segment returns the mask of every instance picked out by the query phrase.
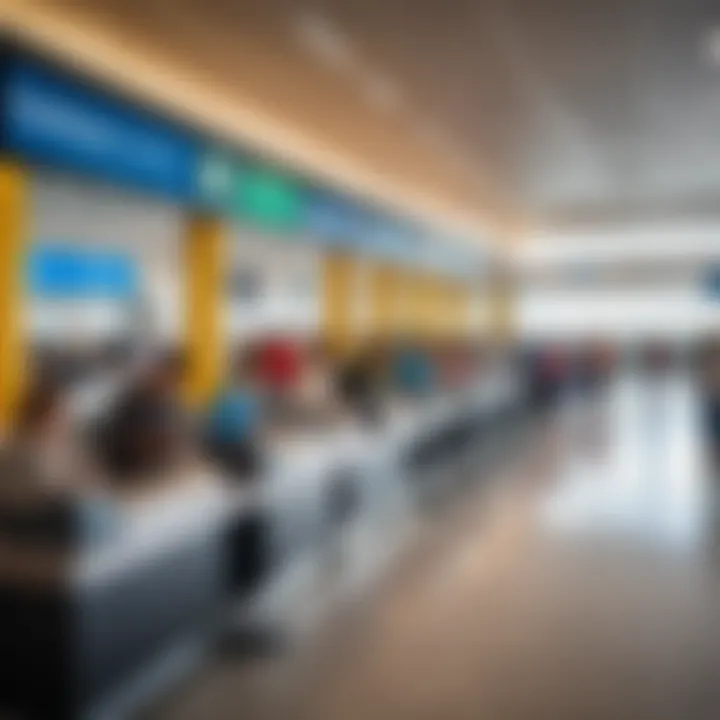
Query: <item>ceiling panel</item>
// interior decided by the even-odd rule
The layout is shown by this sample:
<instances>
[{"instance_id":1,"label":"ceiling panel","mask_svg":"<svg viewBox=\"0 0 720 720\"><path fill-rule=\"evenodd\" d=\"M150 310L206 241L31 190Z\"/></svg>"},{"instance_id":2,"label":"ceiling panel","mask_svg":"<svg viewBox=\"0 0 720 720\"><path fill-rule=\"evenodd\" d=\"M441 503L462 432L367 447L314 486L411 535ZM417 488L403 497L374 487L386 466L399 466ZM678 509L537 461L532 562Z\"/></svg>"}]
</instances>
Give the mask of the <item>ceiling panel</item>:
<instances>
[{"instance_id":1,"label":"ceiling panel","mask_svg":"<svg viewBox=\"0 0 720 720\"><path fill-rule=\"evenodd\" d=\"M393 182L424 189L469 211L493 218L500 223L522 219L558 226L650 217L720 214L720 70L703 58L702 41L708 29L720 24L720 3L715 0L391 0L248 0L54 0L51 4L121 29L136 47L154 48L171 57L178 67L200 69L217 92L253 98L295 126L355 158ZM298 24L309 17L320 20L352 51L353 68L329 65L298 41ZM401 100L390 109L373 106L364 90L368 76L388 80Z\"/></svg>"},{"instance_id":2,"label":"ceiling panel","mask_svg":"<svg viewBox=\"0 0 720 720\"><path fill-rule=\"evenodd\" d=\"M351 156L397 185L414 187L441 198L475 216L486 216L492 224L511 214L508 206L494 191L478 182L472 169L463 166L443 148L436 147L412 127L415 109L403 106L398 112L388 112L371 104L360 81L367 75L380 75L366 50L358 49L360 71L348 73L322 63L322 59L307 50L298 39L297 24L309 12L306 7L301 14L291 2L235 3L151 0L105 0L87 3L82 0L66 3L66 10L100 25L108 25L129 37L136 52L145 48L169 58L181 73L184 68L201 69L210 84L220 93L253 99L264 109L343 154ZM55 11L64 3L52 2Z\"/></svg>"}]
</instances>

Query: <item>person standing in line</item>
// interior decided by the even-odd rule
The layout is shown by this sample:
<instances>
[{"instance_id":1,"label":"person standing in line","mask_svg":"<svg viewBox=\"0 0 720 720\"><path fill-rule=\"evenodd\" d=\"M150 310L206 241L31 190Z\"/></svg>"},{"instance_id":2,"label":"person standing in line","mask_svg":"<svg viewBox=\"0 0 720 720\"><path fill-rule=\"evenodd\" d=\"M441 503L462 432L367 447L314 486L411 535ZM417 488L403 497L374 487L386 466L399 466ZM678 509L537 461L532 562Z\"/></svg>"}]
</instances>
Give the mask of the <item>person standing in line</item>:
<instances>
[{"instance_id":1,"label":"person standing in line","mask_svg":"<svg viewBox=\"0 0 720 720\"><path fill-rule=\"evenodd\" d=\"M253 353L244 353L237 358L229 383L216 396L207 415L205 431L206 443L211 457L225 470L229 471L236 477L244 477L256 474L261 470L262 442L262 430L265 419L263 409L263 402L258 388L254 384L255 358Z\"/></svg>"}]
</instances>

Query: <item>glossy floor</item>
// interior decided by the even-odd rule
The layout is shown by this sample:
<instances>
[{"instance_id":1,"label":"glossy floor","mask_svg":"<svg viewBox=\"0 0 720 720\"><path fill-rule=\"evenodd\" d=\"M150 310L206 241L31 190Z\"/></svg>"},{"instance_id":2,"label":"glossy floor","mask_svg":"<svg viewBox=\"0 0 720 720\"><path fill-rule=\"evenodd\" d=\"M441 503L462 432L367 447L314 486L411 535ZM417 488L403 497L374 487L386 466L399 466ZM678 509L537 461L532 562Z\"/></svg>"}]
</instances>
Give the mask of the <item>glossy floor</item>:
<instances>
[{"instance_id":1,"label":"glossy floor","mask_svg":"<svg viewBox=\"0 0 720 720\"><path fill-rule=\"evenodd\" d=\"M558 418L540 428L530 446L502 473L428 526L387 582L366 598L341 610L314 642L286 657L249 666L221 660L186 686L159 713L164 718L277 718L317 720L566 720L713 720L720 717L720 555L716 550L715 487L703 464L696 419L696 400L687 377L680 373L667 378L623 377L590 406L570 402Z\"/></svg>"}]
</instances>

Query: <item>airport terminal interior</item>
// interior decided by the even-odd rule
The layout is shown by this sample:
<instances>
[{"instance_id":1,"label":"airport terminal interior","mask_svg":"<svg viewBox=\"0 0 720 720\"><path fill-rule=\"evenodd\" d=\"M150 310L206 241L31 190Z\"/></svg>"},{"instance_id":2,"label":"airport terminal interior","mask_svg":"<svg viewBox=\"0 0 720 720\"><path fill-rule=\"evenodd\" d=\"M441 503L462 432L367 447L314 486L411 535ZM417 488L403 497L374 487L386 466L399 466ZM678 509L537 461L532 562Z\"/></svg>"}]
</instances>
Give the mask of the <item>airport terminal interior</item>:
<instances>
[{"instance_id":1,"label":"airport terminal interior","mask_svg":"<svg viewBox=\"0 0 720 720\"><path fill-rule=\"evenodd\" d=\"M720 715L720 5L716 0L239 0L0 0L0 719L40 720L717 720Z\"/></svg>"}]
</instances>

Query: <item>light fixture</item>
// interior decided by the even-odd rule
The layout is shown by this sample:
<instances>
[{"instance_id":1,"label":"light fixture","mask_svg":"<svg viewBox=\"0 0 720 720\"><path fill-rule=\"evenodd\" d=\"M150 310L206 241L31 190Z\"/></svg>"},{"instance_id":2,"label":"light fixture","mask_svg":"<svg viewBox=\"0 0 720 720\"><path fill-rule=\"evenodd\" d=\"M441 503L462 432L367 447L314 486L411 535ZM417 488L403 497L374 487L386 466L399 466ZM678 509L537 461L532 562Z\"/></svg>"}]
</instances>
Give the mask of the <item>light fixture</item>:
<instances>
[{"instance_id":1,"label":"light fixture","mask_svg":"<svg viewBox=\"0 0 720 720\"><path fill-rule=\"evenodd\" d=\"M705 62L715 68L720 68L720 26L715 26L708 29L703 35L701 39L701 53Z\"/></svg>"},{"instance_id":2,"label":"light fixture","mask_svg":"<svg viewBox=\"0 0 720 720\"><path fill-rule=\"evenodd\" d=\"M455 151L451 157L458 172L465 175L467 178L479 183L481 179L474 162L468 158L467 154L465 154L459 151Z\"/></svg>"},{"instance_id":3,"label":"light fixture","mask_svg":"<svg viewBox=\"0 0 720 720\"><path fill-rule=\"evenodd\" d=\"M296 35L301 46L308 52L333 69L346 71L352 68L356 61L355 54L352 44L344 34L332 23L324 17L314 13L306 13L297 20L295 27Z\"/></svg>"},{"instance_id":4,"label":"light fixture","mask_svg":"<svg viewBox=\"0 0 720 720\"><path fill-rule=\"evenodd\" d=\"M432 121L425 120L419 127L419 132L425 143L437 151L443 152L447 152L448 148L448 143L442 131L438 125Z\"/></svg>"},{"instance_id":5,"label":"light fixture","mask_svg":"<svg viewBox=\"0 0 720 720\"><path fill-rule=\"evenodd\" d=\"M398 110L402 104L402 94L398 86L391 80L385 76L377 74L367 74L364 79L366 97L372 106L384 112L394 112Z\"/></svg>"},{"instance_id":6,"label":"light fixture","mask_svg":"<svg viewBox=\"0 0 720 720\"><path fill-rule=\"evenodd\" d=\"M445 134L439 125L432 121L426 120L419 127L420 134L425 143L436 152L440 153L456 172L477 183L484 184L484 180L480 175L475 165L461 148Z\"/></svg>"}]
</instances>

